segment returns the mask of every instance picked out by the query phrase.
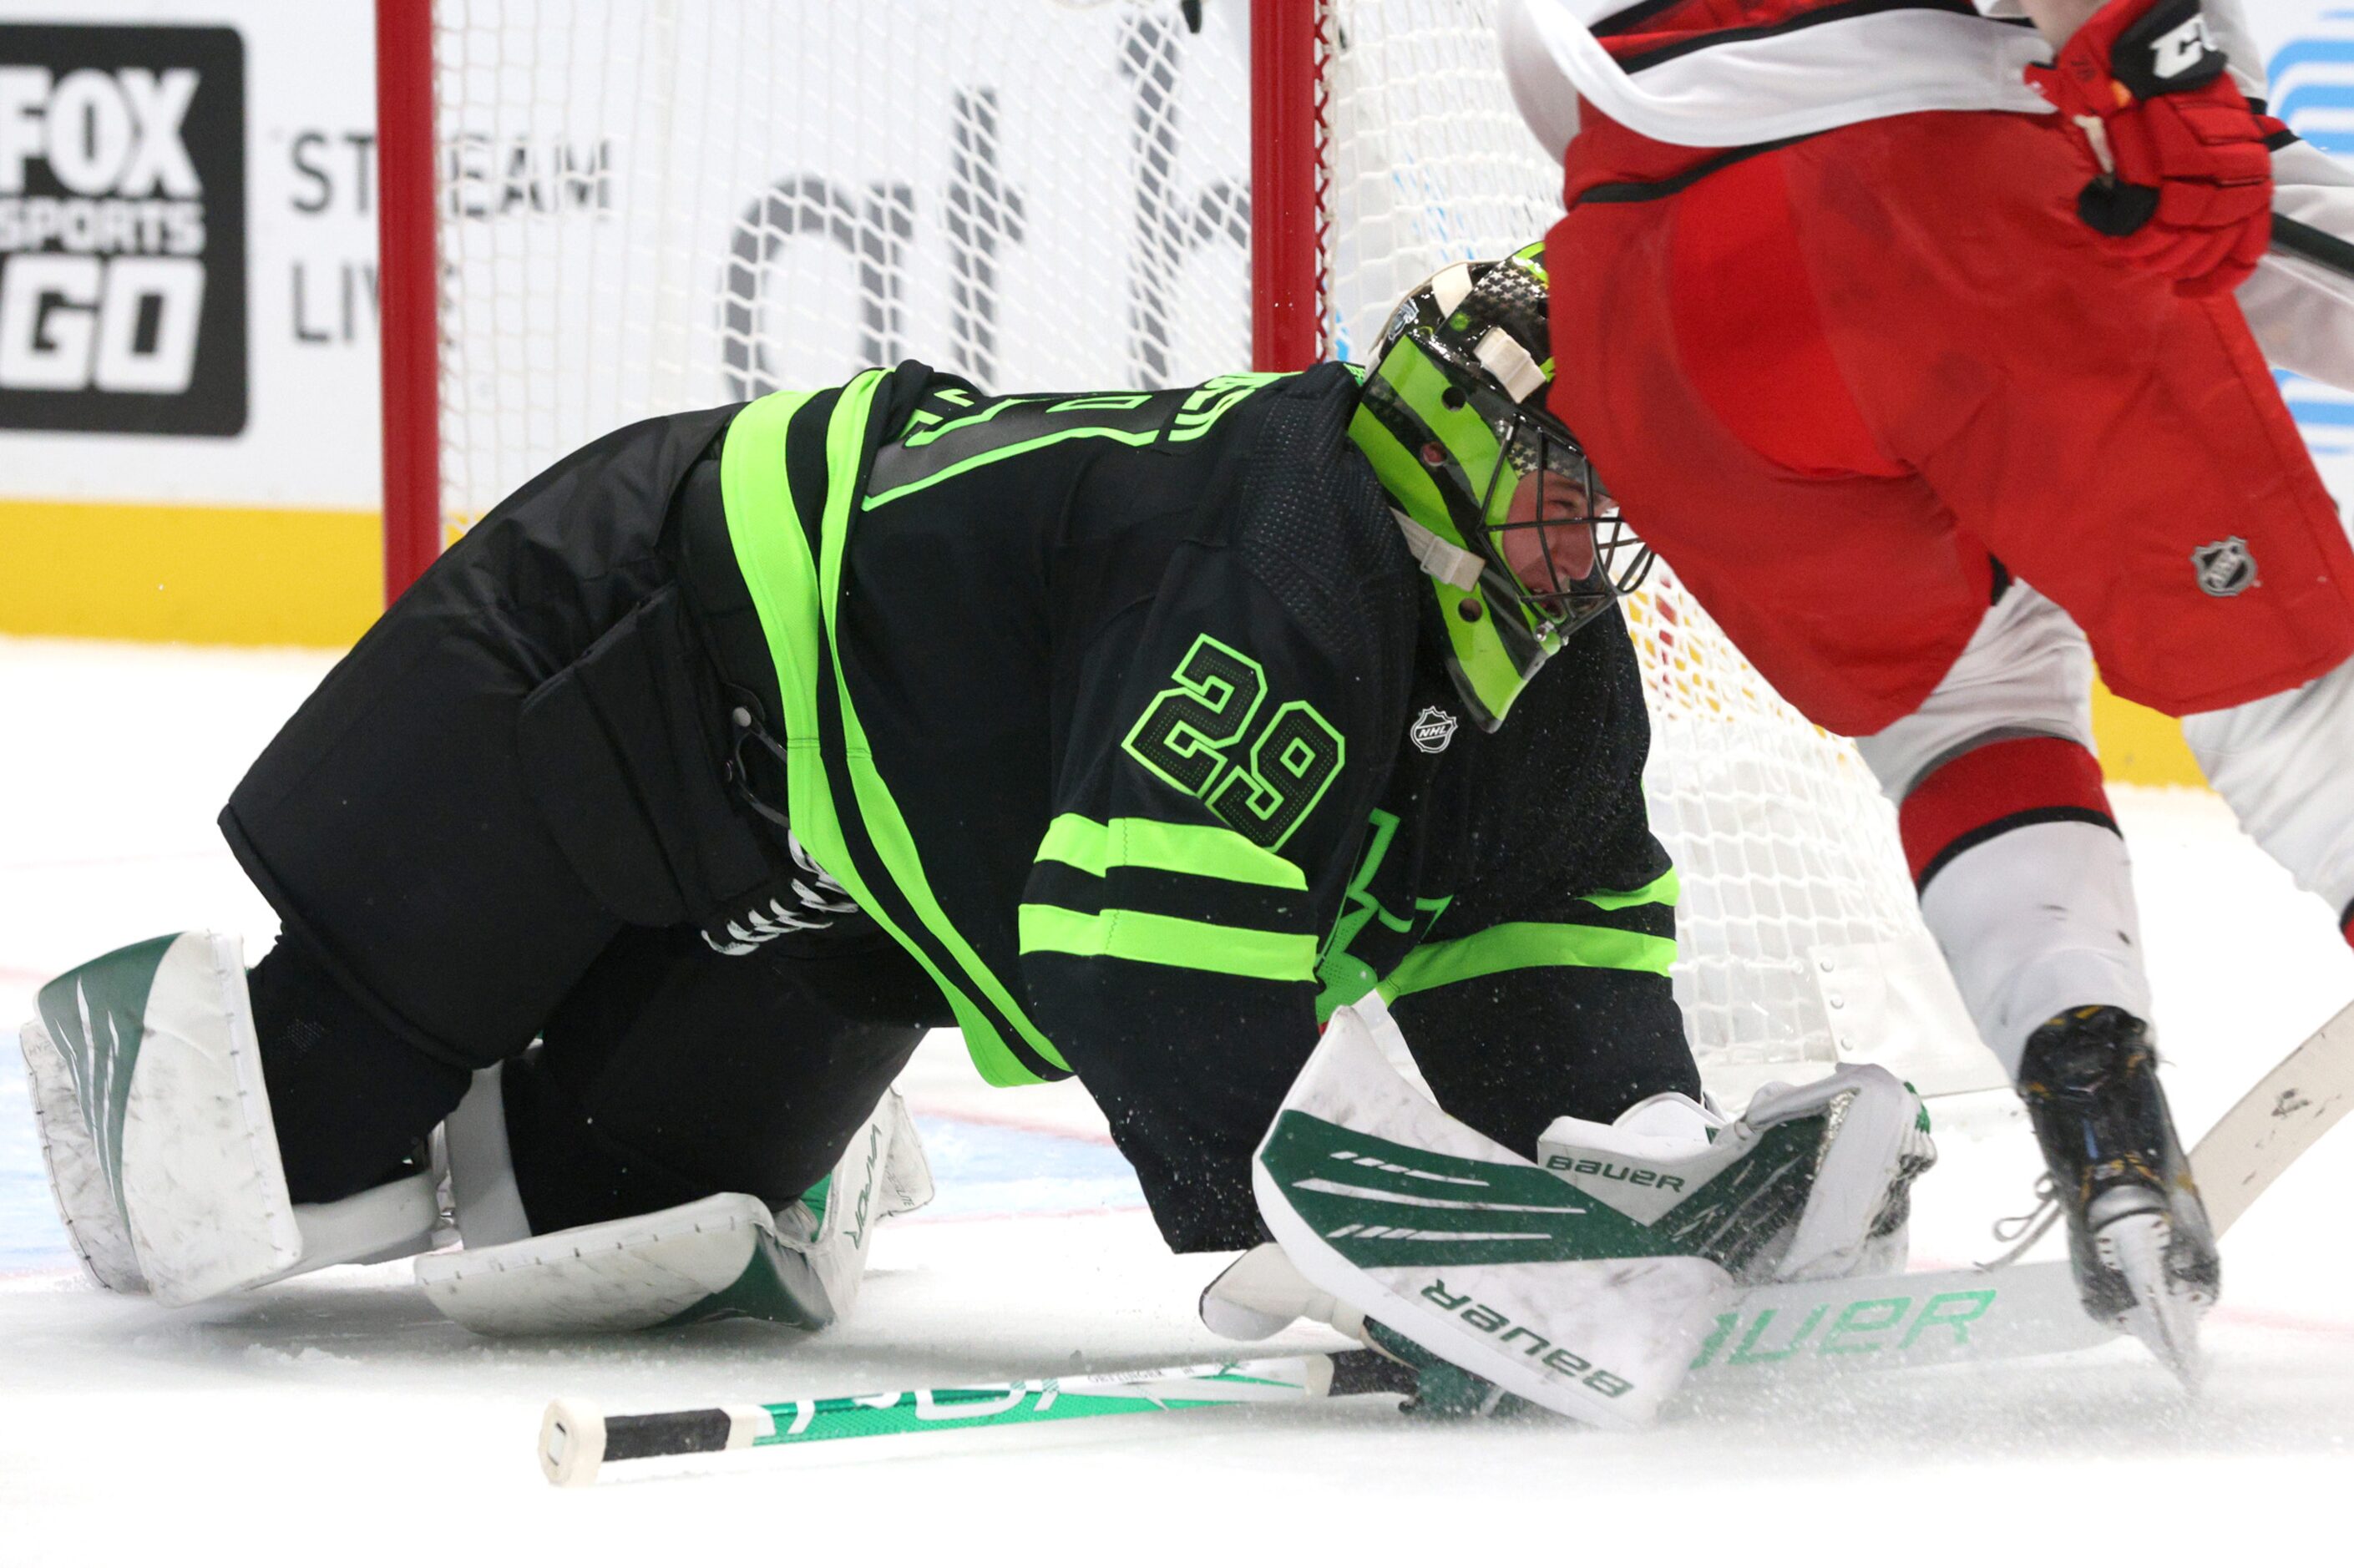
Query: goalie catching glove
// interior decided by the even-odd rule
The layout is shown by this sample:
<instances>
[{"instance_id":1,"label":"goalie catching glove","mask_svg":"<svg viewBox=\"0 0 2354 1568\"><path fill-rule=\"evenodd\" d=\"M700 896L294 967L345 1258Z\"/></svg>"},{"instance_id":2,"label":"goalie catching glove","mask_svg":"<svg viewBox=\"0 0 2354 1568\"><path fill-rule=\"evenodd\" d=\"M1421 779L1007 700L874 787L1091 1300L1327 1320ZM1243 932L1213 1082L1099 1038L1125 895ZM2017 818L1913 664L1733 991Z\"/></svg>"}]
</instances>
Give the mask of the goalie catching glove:
<instances>
[{"instance_id":1,"label":"goalie catching glove","mask_svg":"<svg viewBox=\"0 0 2354 1568\"><path fill-rule=\"evenodd\" d=\"M2054 105L2102 171L2079 197L2079 213L2090 227L2115 238L2138 262L2173 278L2178 293L2196 297L2228 292L2247 279L2270 244L2273 185L2270 139L2286 129L2280 121L2255 111L2226 72L2226 55L2215 46L2198 0L2111 0L2068 38L2051 67L2029 67L2028 84Z\"/></svg>"},{"instance_id":2,"label":"goalie catching glove","mask_svg":"<svg viewBox=\"0 0 2354 1568\"><path fill-rule=\"evenodd\" d=\"M1423 1409L1487 1413L1521 1400L1596 1425L1624 1427L1648 1423L1681 1381L1726 1293L1738 1286L1901 1268L1910 1183L1935 1160L1918 1097L1881 1067L1845 1067L1805 1087L1769 1086L1731 1123L1682 1096L1654 1096L1607 1126L1564 1118L1547 1129L1533 1164L1447 1116L1399 1076L1376 1044L1376 1028L1395 1033L1384 1012L1362 1007L1339 1011L1255 1157L1254 1190L1277 1245L1248 1253L1204 1292L1204 1321L1231 1338L1263 1339L1301 1315L1317 1317L1418 1368Z\"/></svg>"}]
</instances>

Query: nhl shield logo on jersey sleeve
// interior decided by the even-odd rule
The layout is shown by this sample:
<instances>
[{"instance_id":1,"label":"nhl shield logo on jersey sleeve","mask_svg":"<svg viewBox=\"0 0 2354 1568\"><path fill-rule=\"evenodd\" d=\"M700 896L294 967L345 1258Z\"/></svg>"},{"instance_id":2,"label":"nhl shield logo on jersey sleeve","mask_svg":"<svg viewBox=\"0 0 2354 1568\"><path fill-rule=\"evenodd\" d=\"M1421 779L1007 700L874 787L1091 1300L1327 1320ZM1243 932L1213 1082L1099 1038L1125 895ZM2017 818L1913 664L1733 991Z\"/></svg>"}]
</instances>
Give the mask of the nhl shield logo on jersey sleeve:
<instances>
[{"instance_id":1,"label":"nhl shield logo on jersey sleeve","mask_svg":"<svg viewBox=\"0 0 2354 1568\"><path fill-rule=\"evenodd\" d=\"M1410 727L1410 739L1418 749L1428 754L1436 754L1446 750L1459 725L1459 718L1432 705L1422 710Z\"/></svg>"},{"instance_id":2,"label":"nhl shield logo on jersey sleeve","mask_svg":"<svg viewBox=\"0 0 2354 1568\"><path fill-rule=\"evenodd\" d=\"M2257 567L2243 539L2236 535L2194 550L2191 556L2200 588L2208 595L2218 598L2235 597L2258 584Z\"/></svg>"}]
</instances>

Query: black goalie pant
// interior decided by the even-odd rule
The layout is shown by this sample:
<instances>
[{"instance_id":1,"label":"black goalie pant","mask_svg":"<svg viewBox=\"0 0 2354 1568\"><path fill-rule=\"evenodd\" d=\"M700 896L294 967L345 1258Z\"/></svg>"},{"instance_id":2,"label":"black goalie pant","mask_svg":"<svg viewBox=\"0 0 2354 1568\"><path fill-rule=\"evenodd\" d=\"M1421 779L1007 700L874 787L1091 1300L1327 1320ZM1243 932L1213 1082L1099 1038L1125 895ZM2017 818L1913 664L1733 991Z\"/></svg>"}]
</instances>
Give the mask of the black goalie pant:
<instances>
[{"instance_id":1,"label":"black goalie pant","mask_svg":"<svg viewBox=\"0 0 2354 1568\"><path fill-rule=\"evenodd\" d=\"M716 504L719 410L636 425L569 458L493 512L387 613L273 740L232 795L220 823L240 863L282 918L283 937L251 978L268 1087L294 1200L325 1202L380 1181L455 1104L474 1071L504 1061L508 1129L525 1210L540 1233L739 1190L780 1206L824 1175L928 1027L949 1020L930 979L863 916L727 957L703 939L702 924L789 885L783 846L726 795L726 715L743 695L723 688L701 654L686 601L695 573L667 521L680 503Z\"/></svg>"}]
</instances>

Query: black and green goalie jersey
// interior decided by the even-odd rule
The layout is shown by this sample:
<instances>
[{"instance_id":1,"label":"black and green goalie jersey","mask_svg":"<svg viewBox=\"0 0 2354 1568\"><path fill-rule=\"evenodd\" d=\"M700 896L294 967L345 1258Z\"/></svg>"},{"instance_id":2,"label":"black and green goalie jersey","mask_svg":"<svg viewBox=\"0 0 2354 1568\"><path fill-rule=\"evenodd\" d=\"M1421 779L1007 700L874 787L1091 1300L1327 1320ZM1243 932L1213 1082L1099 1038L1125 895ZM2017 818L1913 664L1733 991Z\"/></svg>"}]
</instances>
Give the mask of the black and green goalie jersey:
<instances>
[{"instance_id":1,"label":"black and green goalie jersey","mask_svg":"<svg viewBox=\"0 0 2354 1568\"><path fill-rule=\"evenodd\" d=\"M1523 1150L1554 1115L1610 1116L1647 1093L1698 1086L1669 991L1676 877L1647 825L1639 782L1648 734L1632 651L1615 615L1585 631L1490 735L1464 721L1444 662L1445 634L1373 471L1347 437L1358 383L1338 365L1295 376L1233 376L1168 392L994 397L910 363L825 391L773 393L734 416L719 464L726 528L743 593L702 596L715 658L758 709L747 778L816 863L938 983L982 1075L1000 1085L1079 1075L1105 1110L1174 1245L1242 1246L1255 1239L1246 1160L1331 1008L1381 988L1434 1089L1454 1113Z\"/></svg>"}]
</instances>

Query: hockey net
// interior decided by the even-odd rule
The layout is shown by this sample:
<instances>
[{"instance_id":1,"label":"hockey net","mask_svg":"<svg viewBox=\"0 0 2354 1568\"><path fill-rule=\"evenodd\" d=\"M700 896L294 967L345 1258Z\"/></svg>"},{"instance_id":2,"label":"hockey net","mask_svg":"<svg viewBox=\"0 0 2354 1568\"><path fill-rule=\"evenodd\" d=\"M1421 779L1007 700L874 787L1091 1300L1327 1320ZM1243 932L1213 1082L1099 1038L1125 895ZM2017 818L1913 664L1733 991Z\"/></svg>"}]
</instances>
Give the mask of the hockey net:
<instances>
[{"instance_id":1,"label":"hockey net","mask_svg":"<svg viewBox=\"0 0 2354 1568\"><path fill-rule=\"evenodd\" d=\"M1288 287L1298 334L1275 361L1363 356L1398 296L1447 260L1500 254L1542 234L1556 215L1558 175L1517 121L1497 64L1485 0L438 0L431 7L432 246L438 254L439 381L387 386L388 422L408 404L439 433L439 509L423 526L459 529L565 451L635 418L841 380L860 367L915 356L1004 390L1178 386L1252 363L1255 304L1265 366L1272 291ZM1709 1078L1723 1094L1842 1059L1883 1059L1932 1091L1995 1082L1916 915L1889 810L1850 747L1813 728L1778 699L1665 571L1630 606L1653 711L1652 814L1683 874L1677 990ZM1259 27L1259 131L1254 143L1253 22ZM1289 223L1268 221L1283 191L1298 193ZM1303 108L1286 126L1268 93ZM1254 157L1262 207L1254 262Z\"/></svg>"}]
</instances>

